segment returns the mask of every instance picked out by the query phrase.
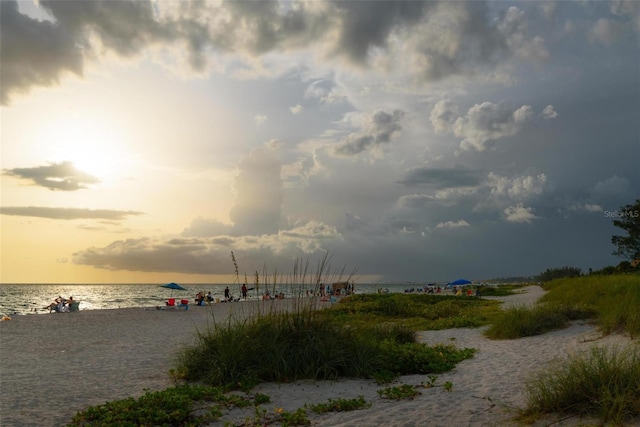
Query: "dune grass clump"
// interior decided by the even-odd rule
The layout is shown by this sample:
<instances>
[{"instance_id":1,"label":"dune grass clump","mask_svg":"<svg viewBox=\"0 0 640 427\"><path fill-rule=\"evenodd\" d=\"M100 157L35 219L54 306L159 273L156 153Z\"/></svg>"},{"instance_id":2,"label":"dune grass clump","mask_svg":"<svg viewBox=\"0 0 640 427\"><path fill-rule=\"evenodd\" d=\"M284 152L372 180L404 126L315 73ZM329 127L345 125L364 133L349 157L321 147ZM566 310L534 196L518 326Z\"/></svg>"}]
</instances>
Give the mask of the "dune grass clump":
<instances>
[{"instance_id":1,"label":"dune grass clump","mask_svg":"<svg viewBox=\"0 0 640 427\"><path fill-rule=\"evenodd\" d=\"M605 334L616 331L628 333L632 338L640 336L640 287L640 274L619 274L605 276L595 275L576 278L553 280L544 286L549 291L542 297L541 302L564 304L578 304L594 311L597 324Z\"/></svg>"},{"instance_id":2,"label":"dune grass clump","mask_svg":"<svg viewBox=\"0 0 640 427\"><path fill-rule=\"evenodd\" d=\"M175 372L178 377L191 381L202 381L208 384L244 388L249 388L260 382L290 382L302 379L322 380L343 377L373 378L381 372L391 372L396 375L413 374L440 373L451 369L460 361L473 356L473 349L458 349L452 346L429 346L416 342L414 332L399 324L353 324L331 318L327 313L332 310L303 309L293 312L276 312L252 317L241 322L231 322L213 327L199 335L197 345L185 348L180 354Z\"/></svg>"},{"instance_id":3,"label":"dune grass clump","mask_svg":"<svg viewBox=\"0 0 640 427\"><path fill-rule=\"evenodd\" d=\"M601 418L604 422L622 425L626 420L640 416L640 347L630 346L626 348L593 348L589 354L572 357L564 364L554 366L532 378L526 385L526 396L527 406L522 415L530 417L545 413L573 414L581 416L593 416Z\"/></svg>"},{"instance_id":4,"label":"dune grass clump","mask_svg":"<svg viewBox=\"0 0 640 427\"><path fill-rule=\"evenodd\" d=\"M531 307L523 306L518 306L507 309L498 314L488 329L484 331L485 336L494 339L514 339L522 337L539 335L550 331L564 328L568 326L570 320L585 319L593 316L593 311L585 307L581 307L576 305L566 306L558 304L539 304Z\"/></svg>"}]
</instances>

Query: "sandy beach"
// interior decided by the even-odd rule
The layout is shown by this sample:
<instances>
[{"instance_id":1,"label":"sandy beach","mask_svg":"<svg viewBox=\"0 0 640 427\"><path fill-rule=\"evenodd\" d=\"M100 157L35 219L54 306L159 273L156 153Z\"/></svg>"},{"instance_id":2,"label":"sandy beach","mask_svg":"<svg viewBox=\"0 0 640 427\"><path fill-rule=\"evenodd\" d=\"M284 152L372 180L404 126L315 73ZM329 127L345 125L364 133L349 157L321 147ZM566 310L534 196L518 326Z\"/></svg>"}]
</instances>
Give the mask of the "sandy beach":
<instances>
[{"instance_id":1,"label":"sandy beach","mask_svg":"<svg viewBox=\"0 0 640 427\"><path fill-rule=\"evenodd\" d=\"M242 317L273 307L286 310L293 305L293 300L218 304L211 307L191 307L188 311L180 310L130 309L81 311L77 313L21 316L0 323L0 426L60 426L69 421L76 411L111 400L140 396L147 390L160 390L173 385L168 373L178 348L195 340L195 329L203 329L213 322L224 322L231 315ZM380 398L376 392L383 387L370 380L304 381L288 384L261 384L253 390L270 396L272 402L263 406L270 412L277 408L293 411L308 403L322 403L331 398L353 398L361 396L373 404L369 409L310 417L316 426L499 426L512 424L513 408L523 405L523 382L530 374L543 368L551 362L588 349L592 346L628 345L632 340L620 335L600 336L593 326L585 322L575 322L568 328L543 335L515 340L494 341L483 338L482 329L455 329L419 332L419 339L429 344L452 343L459 347L470 347L479 349L474 358L461 362L453 371L438 376L436 385L449 381L454 385L449 393L441 387L422 388L420 396L408 401L393 401ZM532 304L543 294L542 288L527 287L524 293L499 299L507 305ZM254 412L250 410L231 410L211 426L223 426L225 422L240 424ZM571 418L560 421L550 418L535 425L577 426L593 420ZM402 376L396 384L421 384L429 381L426 375Z\"/></svg>"}]
</instances>

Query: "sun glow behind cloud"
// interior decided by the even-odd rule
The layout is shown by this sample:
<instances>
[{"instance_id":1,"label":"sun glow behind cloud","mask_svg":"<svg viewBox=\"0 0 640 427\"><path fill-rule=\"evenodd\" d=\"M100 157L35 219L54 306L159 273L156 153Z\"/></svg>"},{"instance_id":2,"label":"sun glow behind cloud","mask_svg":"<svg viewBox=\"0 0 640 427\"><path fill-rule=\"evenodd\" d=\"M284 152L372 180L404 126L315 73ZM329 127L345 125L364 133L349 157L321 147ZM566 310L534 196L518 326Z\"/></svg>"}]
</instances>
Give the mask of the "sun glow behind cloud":
<instances>
[{"instance_id":1,"label":"sun glow behind cloud","mask_svg":"<svg viewBox=\"0 0 640 427\"><path fill-rule=\"evenodd\" d=\"M42 128L43 138L49 138L49 148L48 161L59 162L69 161L78 169L97 177L103 182L107 182L115 177L126 173L132 159L123 144L124 138L117 130L103 122L91 119L71 116L58 118L46 124Z\"/></svg>"}]
</instances>

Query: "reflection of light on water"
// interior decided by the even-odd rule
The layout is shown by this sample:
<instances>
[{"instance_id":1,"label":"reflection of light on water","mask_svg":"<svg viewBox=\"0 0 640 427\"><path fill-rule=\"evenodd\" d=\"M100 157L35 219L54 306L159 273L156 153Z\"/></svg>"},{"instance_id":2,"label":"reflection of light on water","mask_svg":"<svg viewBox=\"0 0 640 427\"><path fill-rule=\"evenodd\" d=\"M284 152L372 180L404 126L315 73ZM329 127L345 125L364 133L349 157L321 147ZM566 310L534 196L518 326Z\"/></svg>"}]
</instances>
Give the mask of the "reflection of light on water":
<instances>
[{"instance_id":1,"label":"reflection of light on water","mask_svg":"<svg viewBox=\"0 0 640 427\"><path fill-rule=\"evenodd\" d=\"M124 308L144 308L160 306L164 306L165 301L171 296L177 300L188 299L192 305L197 292L211 293L214 298L223 299L225 286L229 286L233 296L237 298L240 294L240 286L236 284L201 284L197 285L181 284L187 290L171 292L160 287L160 284L122 284L104 285L62 284L0 284L0 315L29 314L48 314L49 310L44 308L59 296L66 298L73 296L74 300L80 301L80 311L89 310ZM379 288L388 288L392 292L402 292L407 285L386 285L382 284L368 285L356 284L356 293L374 293ZM288 285L281 285L276 287L276 291L283 291L287 297L300 294L305 295L305 289L312 286ZM258 289L249 292L249 300L259 299L266 288L261 285ZM273 286L268 287L273 294Z\"/></svg>"}]
</instances>

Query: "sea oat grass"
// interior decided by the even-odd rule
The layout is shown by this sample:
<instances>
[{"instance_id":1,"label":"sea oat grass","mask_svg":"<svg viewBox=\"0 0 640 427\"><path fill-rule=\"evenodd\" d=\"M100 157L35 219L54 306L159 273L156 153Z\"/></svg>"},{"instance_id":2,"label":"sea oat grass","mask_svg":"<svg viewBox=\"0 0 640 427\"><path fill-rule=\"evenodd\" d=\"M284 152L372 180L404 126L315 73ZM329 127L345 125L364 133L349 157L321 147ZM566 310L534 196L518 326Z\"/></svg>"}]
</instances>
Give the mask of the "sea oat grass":
<instances>
[{"instance_id":1,"label":"sea oat grass","mask_svg":"<svg viewBox=\"0 0 640 427\"><path fill-rule=\"evenodd\" d=\"M564 305L579 306L594 313L593 317L603 332L608 333L616 331L629 334L632 338L640 336L640 283L640 274L619 274L606 276L596 275L565 279L558 279L545 284L545 289L549 291L541 298L541 302Z\"/></svg>"},{"instance_id":2,"label":"sea oat grass","mask_svg":"<svg viewBox=\"0 0 640 427\"><path fill-rule=\"evenodd\" d=\"M568 318L558 306L548 305L538 305L533 307L519 306L513 307L505 310L496 317L491 325L484 333L487 337L495 339L513 339L522 337L538 335L556 329L560 329L566 327L568 323Z\"/></svg>"},{"instance_id":3,"label":"sea oat grass","mask_svg":"<svg viewBox=\"0 0 640 427\"><path fill-rule=\"evenodd\" d=\"M388 371L397 375L402 374L441 372L452 369L457 362L473 356L473 349L460 350L452 346L438 346L432 347L416 342L415 331L397 322L379 324L347 321L341 315L331 318L332 309L322 310L300 309L293 312L278 312L258 315L241 322L231 322L213 327L199 335L199 342L194 346L186 348L179 354L176 370L183 379L233 387L244 387L265 381L291 382L300 379L334 379L340 377L355 377L374 378L378 372Z\"/></svg>"},{"instance_id":4,"label":"sea oat grass","mask_svg":"<svg viewBox=\"0 0 640 427\"><path fill-rule=\"evenodd\" d=\"M628 419L640 416L640 348L634 345L623 348L593 348L589 354L571 357L566 363L555 365L531 378L526 384L526 396L527 406L523 415L528 416L545 413L557 413L595 416L601 418L604 422L621 425Z\"/></svg>"}]
</instances>

